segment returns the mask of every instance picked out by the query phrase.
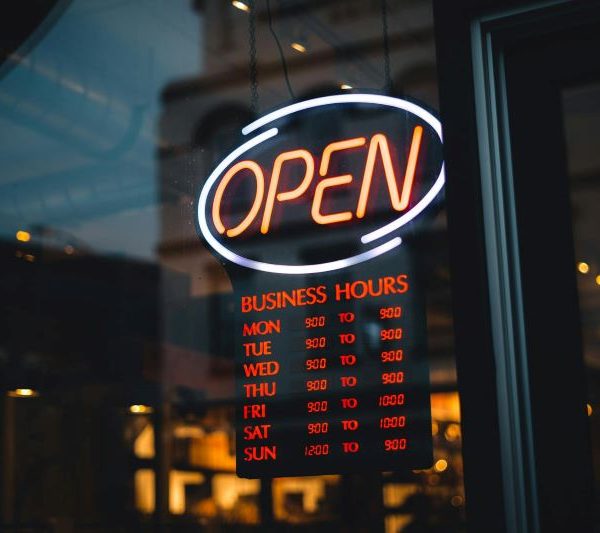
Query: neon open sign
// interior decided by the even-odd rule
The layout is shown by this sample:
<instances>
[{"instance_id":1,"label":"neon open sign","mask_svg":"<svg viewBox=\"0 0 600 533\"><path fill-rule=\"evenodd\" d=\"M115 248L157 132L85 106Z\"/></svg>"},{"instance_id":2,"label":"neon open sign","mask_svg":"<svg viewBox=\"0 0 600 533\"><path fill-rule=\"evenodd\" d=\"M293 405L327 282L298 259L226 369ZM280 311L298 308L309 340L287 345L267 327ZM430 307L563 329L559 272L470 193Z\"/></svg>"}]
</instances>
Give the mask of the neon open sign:
<instances>
[{"instance_id":1,"label":"neon open sign","mask_svg":"<svg viewBox=\"0 0 600 533\"><path fill-rule=\"evenodd\" d=\"M402 99L372 94L344 94L317 98L293 104L268 114L242 129L243 136L255 135L224 157L207 179L199 195L197 209L199 229L206 242L221 256L236 264L260 271L284 274L309 274L342 269L379 256L400 245L402 241L398 230L413 220L436 198L444 184L444 167L441 154L442 135L440 121L423 107ZM306 229L304 235L320 236L335 233L356 236L356 242L341 251L323 252L324 261L316 262L283 258L275 252L271 258L268 244L285 237L292 222ZM251 241L253 250L264 243L260 259L249 257L247 243ZM338 131L336 124L351 124L351 131Z\"/></svg>"}]
</instances>

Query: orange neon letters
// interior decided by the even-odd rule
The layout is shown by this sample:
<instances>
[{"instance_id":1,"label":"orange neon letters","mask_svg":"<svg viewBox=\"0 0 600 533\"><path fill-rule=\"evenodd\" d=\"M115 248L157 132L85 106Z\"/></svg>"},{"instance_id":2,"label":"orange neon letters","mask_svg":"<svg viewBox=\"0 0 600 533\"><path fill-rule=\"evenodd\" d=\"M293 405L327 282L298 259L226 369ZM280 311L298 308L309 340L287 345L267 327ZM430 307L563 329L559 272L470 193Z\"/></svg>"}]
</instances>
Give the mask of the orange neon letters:
<instances>
[{"instance_id":1,"label":"orange neon letters","mask_svg":"<svg viewBox=\"0 0 600 533\"><path fill-rule=\"evenodd\" d=\"M245 231L255 219L262 204L265 191L265 179L262 169L255 161L245 160L234 165L225 173L216 190L212 207L212 216L215 227L220 234L224 233L229 237L236 237ZM406 210L410 202L423 133L423 127L418 125L414 129L401 192L397 183L387 138L382 132L373 135L369 143L363 177L356 209L356 218L363 218L366 213L377 157L381 158L391 204L394 210L401 211ZM269 232L275 201L283 202L299 198L306 193L314 177L315 171L315 161L310 152L304 148L280 153L275 159L266 197L260 230L264 235ZM354 213L349 210L335 213L323 214L321 208L326 189L350 184L354 177L350 174L325 177L329 169L331 157L334 152L364 147L367 143L366 137L358 137L330 143L324 148L319 166L320 180L315 188L311 209L311 215L315 223L323 225L352 220ZM226 229L222 221L220 209L225 190L236 174L244 170L251 170L257 183L254 201L247 215L237 226ZM304 176L298 186L291 190L277 192L284 163L298 159L303 160L306 166Z\"/></svg>"},{"instance_id":2,"label":"orange neon letters","mask_svg":"<svg viewBox=\"0 0 600 533\"><path fill-rule=\"evenodd\" d=\"M324 179L320 181L316 188L311 210L311 214L314 221L319 224L331 224L331 223L347 221L352 218L352 213L349 211L340 212L326 215L321 214L320 209L325 189L332 187L348 184L352 182L352 176L348 174Z\"/></svg>"},{"instance_id":3,"label":"orange neon letters","mask_svg":"<svg viewBox=\"0 0 600 533\"><path fill-rule=\"evenodd\" d=\"M361 137L359 138L355 138L342 141L333 142L326 146L323 152L320 165L319 172L321 176L326 176L332 152L338 151L361 147L366 143L366 138Z\"/></svg>"},{"instance_id":4,"label":"orange neon letters","mask_svg":"<svg viewBox=\"0 0 600 533\"><path fill-rule=\"evenodd\" d=\"M214 223L219 233L226 232L227 236L234 237L242 233L252 222L258 213L264 193L264 175L259 165L252 161L241 161L229 169L219 184L216 191L212 208L212 214ZM256 189L255 198L252 206L246 217L237 226L226 231L220 216L220 208L223 195L226 188L230 181L239 171L244 169L251 170L254 174L256 182Z\"/></svg>"},{"instance_id":5,"label":"orange neon letters","mask_svg":"<svg viewBox=\"0 0 600 533\"><path fill-rule=\"evenodd\" d=\"M401 211L407 208L412 190L417 159L420 148L423 128L417 125L414 130L401 196L399 194L390 154L389 147L385 135L381 134L375 134L372 138L370 144L357 209L356 215L359 219L364 217L369 196L375 163L378 149L381 154L386 179L393 208L397 211Z\"/></svg>"},{"instance_id":6,"label":"orange neon letters","mask_svg":"<svg viewBox=\"0 0 600 533\"><path fill-rule=\"evenodd\" d=\"M283 153L278 156L275 161L265 207L261 229L261 233L265 234L268 233L277 188L282 167L284 162L295 159L303 159L306 164L306 171L303 180L297 188L290 191L277 193L277 200L281 202L298 198L306 191L314 175L314 161L312 155L306 150L300 149Z\"/></svg>"},{"instance_id":7,"label":"orange neon letters","mask_svg":"<svg viewBox=\"0 0 600 533\"><path fill-rule=\"evenodd\" d=\"M316 188L311 210L311 214L314 221L319 224L327 224L347 221L352 219L352 211L346 211L325 215L321 214L320 209L325 189L351 183L353 178L351 174L341 175L342 176L331 177L321 180ZM366 143L365 137L360 137L331 143L324 148L319 171L321 177L325 176L327 173L332 152L361 147Z\"/></svg>"}]
</instances>

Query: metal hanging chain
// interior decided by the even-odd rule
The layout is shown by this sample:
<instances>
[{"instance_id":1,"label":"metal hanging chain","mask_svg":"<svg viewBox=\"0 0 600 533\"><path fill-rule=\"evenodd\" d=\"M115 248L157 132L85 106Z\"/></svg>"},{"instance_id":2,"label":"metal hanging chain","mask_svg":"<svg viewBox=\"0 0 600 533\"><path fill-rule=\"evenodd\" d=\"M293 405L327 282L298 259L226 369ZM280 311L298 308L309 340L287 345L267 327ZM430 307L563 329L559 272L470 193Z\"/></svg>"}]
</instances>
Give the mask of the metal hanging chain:
<instances>
[{"instance_id":1,"label":"metal hanging chain","mask_svg":"<svg viewBox=\"0 0 600 533\"><path fill-rule=\"evenodd\" d=\"M391 93L393 90L393 84L391 76L390 58L389 37L388 19L387 0L381 0L381 7L382 29L383 36L384 68L384 90Z\"/></svg>"},{"instance_id":2,"label":"metal hanging chain","mask_svg":"<svg viewBox=\"0 0 600 533\"><path fill-rule=\"evenodd\" d=\"M249 21L249 63L250 85L251 107L253 113L256 114L258 113L259 98L258 93L258 87L256 41L256 21L255 0L249 0L249 4L250 10L248 19Z\"/></svg>"},{"instance_id":3,"label":"metal hanging chain","mask_svg":"<svg viewBox=\"0 0 600 533\"><path fill-rule=\"evenodd\" d=\"M278 48L283 70L285 81L290 95L292 99L295 99L295 95L292 89L288 74L287 63L283 51L282 47L275 31L274 30L272 22L272 15L271 11L270 0L266 0L268 20L269 28Z\"/></svg>"}]
</instances>

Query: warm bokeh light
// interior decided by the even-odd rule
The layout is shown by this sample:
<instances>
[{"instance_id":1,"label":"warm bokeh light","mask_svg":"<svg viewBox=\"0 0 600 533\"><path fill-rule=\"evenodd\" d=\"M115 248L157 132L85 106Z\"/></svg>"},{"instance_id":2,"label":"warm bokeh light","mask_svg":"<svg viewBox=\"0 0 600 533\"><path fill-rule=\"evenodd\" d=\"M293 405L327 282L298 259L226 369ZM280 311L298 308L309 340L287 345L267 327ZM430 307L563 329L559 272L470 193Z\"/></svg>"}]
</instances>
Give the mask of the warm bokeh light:
<instances>
[{"instance_id":1,"label":"warm bokeh light","mask_svg":"<svg viewBox=\"0 0 600 533\"><path fill-rule=\"evenodd\" d=\"M458 424L452 423L447 426L447 427L444 434L447 441L454 441L460 438L461 434L460 426Z\"/></svg>"},{"instance_id":2,"label":"warm bokeh light","mask_svg":"<svg viewBox=\"0 0 600 533\"><path fill-rule=\"evenodd\" d=\"M204 437L206 433L203 428L199 426L189 425L179 425L174 428L173 432L175 437L179 439L185 439L196 438L196 439Z\"/></svg>"},{"instance_id":3,"label":"warm bokeh light","mask_svg":"<svg viewBox=\"0 0 600 533\"><path fill-rule=\"evenodd\" d=\"M389 533L394 532L403 531L404 527L408 525L412 522L412 516L405 514L391 514L385 516L385 533Z\"/></svg>"},{"instance_id":4,"label":"warm bokeh light","mask_svg":"<svg viewBox=\"0 0 600 533\"><path fill-rule=\"evenodd\" d=\"M344 83L340 85L340 89L345 90L349 90L353 88L351 85Z\"/></svg>"},{"instance_id":5,"label":"warm bokeh light","mask_svg":"<svg viewBox=\"0 0 600 533\"><path fill-rule=\"evenodd\" d=\"M464 498L460 495L456 495L451 498L451 505L455 507L457 507L462 506L464 502Z\"/></svg>"},{"instance_id":6,"label":"warm bokeh light","mask_svg":"<svg viewBox=\"0 0 600 533\"><path fill-rule=\"evenodd\" d=\"M326 495L329 487L338 485L340 481L340 477L335 475L329 475L325 476L318 476L296 477L278 478L273 480L273 505L275 517L279 520L287 521L293 518L294 511L286 504L291 495L300 495L299 501L302 513L311 514L317 512L319 508L320 503Z\"/></svg>"},{"instance_id":7,"label":"warm bokeh light","mask_svg":"<svg viewBox=\"0 0 600 533\"><path fill-rule=\"evenodd\" d=\"M577 268L579 272L583 274L587 274L589 272L590 268L588 263L584 262L580 262L577 264Z\"/></svg>"},{"instance_id":8,"label":"warm bokeh light","mask_svg":"<svg viewBox=\"0 0 600 533\"><path fill-rule=\"evenodd\" d=\"M433 393L431 396L431 406L432 418L438 422L460 422L460 402L457 392L442 392L440 393Z\"/></svg>"},{"instance_id":9,"label":"warm bokeh light","mask_svg":"<svg viewBox=\"0 0 600 533\"><path fill-rule=\"evenodd\" d=\"M68 255L72 255L74 252L74 247L71 245L66 245L64 248L64 252Z\"/></svg>"},{"instance_id":10,"label":"warm bokeh light","mask_svg":"<svg viewBox=\"0 0 600 533\"><path fill-rule=\"evenodd\" d=\"M600 275L597 275L595 279L596 284L600 286Z\"/></svg>"},{"instance_id":11,"label":"warm bokeh light","mask_svg":"<svg viewBox=\"0 0 600 533\"><path fill-rule=\"evenodd\" d=\"M25 254L23 257L26 261L30 262L34 262L35 260L35 256L31 254Z\"/></svg>"},{"instance_id":12,"label":"warm bokeh light","mask_svg":"<svg viewBox=\"0 0 600 533\"><path fill-rule=\"evenodd\" d=\"M218 508L228 511L233 510L236 504L241 499L247 498L251 496L258 498L260 491L260 481L257 479L245 479L239 478L233 474L224 474L220 473L214 475L212 479L212 487L215 502Z\"/></svg>"},{"instance_id":13,"label":"warm bokeh light","mask_svg":"<svg viewBox=\"0 0 600 533\"><path fill-rule=\"evenodd\" d=\"M587 407L587 415L590 416L593 414L593 409L592 407L588 402Z\"/></svg>"},{"instance_id":14,"label":"warm bokeh light","mask_svg":"<svg viewBox=\"0 0 600 533\"><path fill-rule=\"evenodd\" d=\"M21 242L29 242L31 238L31 234L29 232L22 230L20 230L16 232L16 239Z\"/></svg>"},{"instance_id":15,"label":"warm bokeh light","mask_svg":"<svg viewBox=\"0 0 600 533\"><path fill-rule=\"evenodd\" d=\"M143 459L151 459L155 457L155 449L154 444L155 438L154 429L152 424L147 424L134 441L134 453L136 457Z\"/></svg>"},{"instance_id":16,"label":"warm bokeh light","mask_svg":"<svg viewBox=\"0 0 600 533\"><path fill-rule=\"evenodd\" d=\"M153 408L147 405L139 404L134 404L129 407L129 412L133 414L150 414L153 412Z\"/></svg>"},{"instance_id":17,"label":"warm bokeh light","mask_svg":"<svg viewBox=\"0 0 600 533\"><path fill-rule=\"evenodd\" d=\"M250 7L245 3L241 1L237 0L233 0L232 3L233 6L242 11L246 12L250 11Z\"/></svg>"},{"instance_id":18,"label":"warm bokeh light","mask_svg":"<svg viewBox=\"0 0 600 533\"><path fill-rule=\"evenodd\" d=\"M439 475L435 474L432 474L427 477L427 482L429 485L434 486L439 485L441 480Z\"/></svg>"},{"instance_id":19,"label":"warm bokeh light","mask_svg":"<svg viewBox=\"0 0 600 533\"><path fill-rule=\"evenodd\" d=\"M203 437L191 440L189 450L189 460L192 465L203 468L217 470L224 472L235 472L235 456L233 448L231 445L231 436L226 430L216 430L208 433Z\"/></svg>"},{"instance_id":20,"label":"warm bokeh light","mask_svg":"<svg viewBox=\"0 0 600 533\"><path fill-rule=\"evenodd\" d=\"M440 459L435 462L434 467L434 468L437 472L441 472L445 471L448 467L448 462L444 459Z\"/></svg>"},{"instance_id":21,"label":"warm bokeh light","mask_svg":"<svg viewBox=\"0 0 600 533\"><path fill-rule=\"evenodd\" d=\"M7 392L10 397L28 398L35 397L39 396L39 394L36 390L29 388L17 388L13 390Z\"/></svg>"},{"instance_id":22,"label":"warm bokeh light","mask_svg":"<svg viewBox=\"0 0 600 533\"><path fill-rule=\"evenodd\" d=\"M187 506L186 491L186 485L202 485L205 481L205 477L202 473L198 472L181 471L177 470L171 470L169 474L169 511L173 514L185 514Z\"/></svg>"},{"instance_id":23,"label":"warm bokeh light","mask_svg":"<svg viewBox=\"0 0 600 533\"><path fill-rule=\"evenodd\" d=\"M135 505L137 510L146 514L152 514L155 510L155 474L153 470L149 469L140 469L135 472L134 476L135 498Z\"/></svg>"},{"instance_id":24,"label":"warm bokeh light","mask_svg":"<svg viewBox=\"0 0 600 533\"><path fill-rule=\"evenodd\" d=\"M301 53L306 53L307 50L305 46L300 43L296 42L290 44L291 48Z\"/></svg>"},{"instance_id":25,"label":"warm bokeh light","mask_svg":"<svg viewBox=\"0 0 600 533\"><path fill-rule=\"evenodd\" d=\"M404 504L407 499L418 491L418 487L414 484L396 483L383 484L383 502L385 507L391 508L398 507Z\"/></svg>"}]
</instances>

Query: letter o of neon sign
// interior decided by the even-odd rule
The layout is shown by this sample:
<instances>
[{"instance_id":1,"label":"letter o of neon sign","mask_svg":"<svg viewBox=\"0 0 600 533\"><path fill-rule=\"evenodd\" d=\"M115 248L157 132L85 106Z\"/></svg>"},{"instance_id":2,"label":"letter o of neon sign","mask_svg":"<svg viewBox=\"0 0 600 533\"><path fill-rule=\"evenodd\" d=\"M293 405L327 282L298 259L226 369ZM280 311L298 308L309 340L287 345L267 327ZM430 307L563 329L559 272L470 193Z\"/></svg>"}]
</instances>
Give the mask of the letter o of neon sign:
<instances>
[{"instance_id":1,"label":"letter o of neon sign","mask_svg":"<svg viewBox=\"0 0 600 533\"><path fill-rule=\"evenodd\" d=\"M243 161L238 163L229 169L219 184L215 193L215 197L213 203L212 213L216 228L221 234L225 232L230 237L234 237L242 233L252 222L256 216L260 208L264 194L264 175L259 165L252 161ZM231 180L239 171L246 169L251 170L254 175L256 183L256 192L254 201L250 210L246 216L236 227L226 230L221 219L219 205L220 207L222 197L227 186Z\"/></svg>"}]
</instances>

